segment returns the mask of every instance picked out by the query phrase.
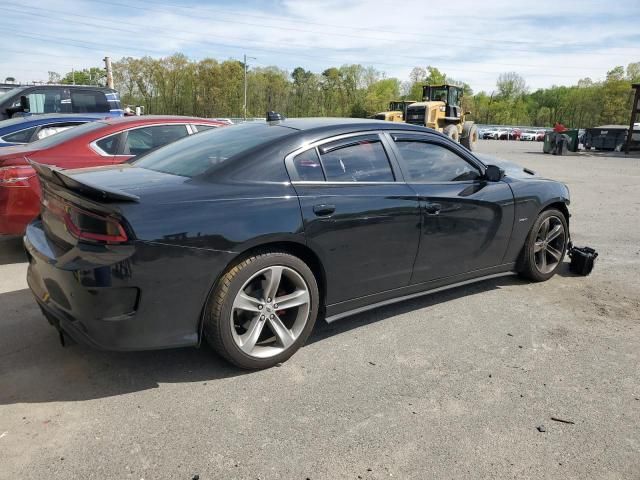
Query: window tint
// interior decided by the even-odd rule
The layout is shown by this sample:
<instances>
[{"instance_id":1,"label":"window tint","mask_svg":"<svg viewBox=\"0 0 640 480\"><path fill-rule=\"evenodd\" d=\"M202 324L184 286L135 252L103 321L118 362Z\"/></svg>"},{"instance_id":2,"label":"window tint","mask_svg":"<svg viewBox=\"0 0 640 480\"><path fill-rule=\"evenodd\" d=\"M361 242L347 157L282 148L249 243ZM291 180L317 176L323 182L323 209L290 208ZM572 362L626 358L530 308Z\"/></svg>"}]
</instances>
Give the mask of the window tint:
<instances>
[{"instance_id":1,"label":"window tint","mask_svg":"<svg viewBox=\"0 0 640 480\"><path fill-rule=\"evenodd\" d=\"M480 176L479 170L458 155L445 147L435 144L417 141L406 141L402 140L396 142L407 167L410 180L416 182L440 182L474 180Z\"/></svg>"},{"instance_id":2,"label":"window tint","mask_svg":"<svg viewBox=\"0 0 640 480\"><path fill-rule=\"evenodd\" d=\"M325 179L317 152L315 148L312 148L294 157L293 162L294 167L298 176L298 179L302 181L324 181Z\"/></svg>"},{"instance_id":3,"label":"window tint","mask_svg":"<svg viewBox=\"0 0 640 480\"><path fill-rule=\"evenodd\" d=\"M109 112L110 108L109 104L104 93L97 91L85 90L71 90L71 100L73 113L90 113Z\"/></svg>"},{"instance_id":4,"label":"window tint","mask_svg":"<svg viewBox=\"0 0 640 480\"><path fill-rule=\"evenodd\" d=\"M109 155L116 155L117 153L118 143L121 133L118 133L102 139L96 142L96 146L100 148L103 152Z\"/></svg>"},{"instance_id":5,"label":"window tint","mask_svg":"<svg viewBox=\"0 0 640 480\"><path fill-rule=\"evenodd\" d=\"M385 151L378 137L373 135L354 137L342 141L324 145L320 148L322 165L328 181L347 182L377 182L394 181L394 177Z\"/></svg>"},{"instance_id":6,"label":"window tint","mask_svg":"<svg viewBox=\"0 0 640 480\"><path fill-rule=\"evenodd\" d=\"M135 166L176 175L191 177L205 173L211 173L223 167L236 158L241 158L241 154L261 145L265 145L278 138L294 133L294 130L285 127L263 123L248 123L213 129L169 145L147 155L134 163Z\"/></svg>"},{"instance_id":7,"label":"window tint","mask_svg":"<svg viewBox=\"0 0 640 480\"><path fill-rule=\"evenodd\" d=\"M149 150L157 148L173 142L188 135L186 125L178 124L173 125L159 125L134 129L129 131L124 145L123 154L136 156L148 152Z\"/></svg>"},{"instance_id":8,"label":"window tint","mask_svg":"<svg viewBox=\"0 0 640 480\"><path fill-rule=\"evenodd\" d=\"M2 138L5 142L12 143L28 143L34 133L38 127L38 126L26 129L3 136Z\"/></svg>"}]
</instances>

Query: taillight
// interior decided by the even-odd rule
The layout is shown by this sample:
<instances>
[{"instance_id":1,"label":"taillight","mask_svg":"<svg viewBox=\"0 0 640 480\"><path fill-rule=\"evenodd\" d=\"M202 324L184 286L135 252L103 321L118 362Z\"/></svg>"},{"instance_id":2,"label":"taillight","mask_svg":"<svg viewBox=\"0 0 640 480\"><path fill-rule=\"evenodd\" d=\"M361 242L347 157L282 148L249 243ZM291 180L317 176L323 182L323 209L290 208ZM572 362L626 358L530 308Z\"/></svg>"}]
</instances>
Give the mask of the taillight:
<instances>
[{"instance_id":1,"label":"taillight","mask_svg":"<svg viewBox=\"0 0 640 480\"><path fill-rule=\"evenodd\" d=\"M30 166L19 165L21 166L0 167L0 187L30 187L29 180L36 175L35 170Z\"/></svg>"},{"instance_id":2,"label":"taillight","mask_svg":"<svg viewBox=\"0 0 640 480\"><path fill-rule=\"evenodd\" d=\"M126 242L128 239L126 232L118 220L111 217L84 210L61 199L47 195L43 201L44 207L50 212L63 220L65 226L68 232L78 239L111 244Z\"/></svg>"}]
</instances>

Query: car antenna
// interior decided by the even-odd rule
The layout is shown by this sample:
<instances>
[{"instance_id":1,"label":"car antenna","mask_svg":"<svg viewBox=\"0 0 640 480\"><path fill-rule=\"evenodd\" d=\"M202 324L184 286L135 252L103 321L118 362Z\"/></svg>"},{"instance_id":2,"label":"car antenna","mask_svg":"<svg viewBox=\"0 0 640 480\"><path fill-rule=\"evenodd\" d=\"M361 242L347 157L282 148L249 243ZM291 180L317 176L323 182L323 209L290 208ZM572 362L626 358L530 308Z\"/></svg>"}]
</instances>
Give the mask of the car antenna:
<instances>
[{"instance_id":1,"label":"car antenna","mask_svg":"<svg viewBox=\"0 0 640 480\"><path fill-rule=\"evenodd\" d=\"M268 111L266 114L266 121L269 122L275 122L285 120L285 117L281 114L277 112L272 111Z\"/></svg>"}]
</instances>

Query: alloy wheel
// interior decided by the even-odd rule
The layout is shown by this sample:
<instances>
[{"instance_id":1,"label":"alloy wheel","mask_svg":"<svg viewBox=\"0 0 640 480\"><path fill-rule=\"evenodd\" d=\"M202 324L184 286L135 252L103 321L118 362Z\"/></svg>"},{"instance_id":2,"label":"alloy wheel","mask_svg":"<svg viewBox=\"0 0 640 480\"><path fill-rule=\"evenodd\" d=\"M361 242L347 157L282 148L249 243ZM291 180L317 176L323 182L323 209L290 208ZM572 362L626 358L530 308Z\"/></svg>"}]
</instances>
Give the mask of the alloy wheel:
<instances>
[{"instance_id":1,"label":"alloy wheel","mask_svg":"<svg viewBox=\"0 0 640 480\"><path fill-rule=\"evenodd\" d=\"M553 271L557 266L563 257L565 245L565 229L561 220L555 216L550 216L542 222L537 233L534 245L534 259L536 267L541 273L547 274Z\"/></svg>"},{"instance_id":2,"label":"alloy wheel","mask_svg":"<svg viewBox=\"0 0 640 480\"><path fill-rule=\"evenodd\" d=\"M234 300L230 318L233 338L237 346L247 355L258 358L268 358L280 354L291 346L301 334L309 318L311 296L308 286L302 276L292 268L284 266L271 266L257 272L240 289Z\"/></svg>"}]
</instances>

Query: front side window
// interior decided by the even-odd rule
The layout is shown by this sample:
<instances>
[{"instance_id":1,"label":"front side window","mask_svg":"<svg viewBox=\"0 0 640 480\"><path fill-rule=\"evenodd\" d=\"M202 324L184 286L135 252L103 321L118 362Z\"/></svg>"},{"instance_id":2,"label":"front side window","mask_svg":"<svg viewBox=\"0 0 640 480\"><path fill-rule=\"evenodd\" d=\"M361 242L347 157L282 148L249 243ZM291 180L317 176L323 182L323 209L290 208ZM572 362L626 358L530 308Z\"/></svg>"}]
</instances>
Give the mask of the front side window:
<instances>
[{"instance_id":1,"label":"front side window","mask_svg":"<svg viewBox=\"0 0 640 480\"><path fill-rule=\"evenodd\" d=\"M34 90L27 94L27 98L29 99L29 109L30 113L38 114L51 113L60 113L64 112L64 107L62 101L63 89L48 89L44 90ZM12 105L16 107L20 105L19 99Z\"/></svg>"},{"instance_id":2,"label":"front side window","mask_svg":"<svg viewBox=\"0 0 640 480\"><path fill-rule=\"evenodd\" d=\"M419 141L397 140L396 144L407 168L407 173L411 182L442 182L475 180L480 177L480 171L460 156L447 148L437 144Z\"/></svg>"},{"instance_id":3,"label":"front side window","mask_svg":"<svg viewBox=\"0 0 640 480\"><path fill-rule=\"evenodd\" d=\"M36 126L6 135L2 137L2 140L8 143L28 143L31 139L32 136L38 127Z\"/></svg>"},{"instance_id":4,"label":"front side window","mask_svg":"<svg viewBox=\"0 0 640 480\"><path fill-rule=\"evenodd\" d=\"M99 91L85 90L71 90L71 101L73 113L95 113L108 112L111 110L105 94Z\"/></svg>"},{"instance_id":5,"label":"front side window","mask_svg":"<svg viewBox=\"0 0 640 480\"><path fill-rule=\"evenodd\" d=\"M384 148L377 135L365 135L323 145L319 148L322 164L327 181L332 182L394 182L394 176Z\"/></svg>"},{"instance_id":6,"label":"front side window","mask_svg":"<svg viewBox=\"0 0 640 480\"><path fill-rule=\"evenodd\" d=\"M171 125L158 125L134 129L129 131L123 149L123 154L137 156L159 147L166 145L189 135L185 125L181 124L173 124Z\"/></svg>"}]
</instances>

